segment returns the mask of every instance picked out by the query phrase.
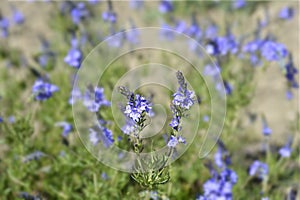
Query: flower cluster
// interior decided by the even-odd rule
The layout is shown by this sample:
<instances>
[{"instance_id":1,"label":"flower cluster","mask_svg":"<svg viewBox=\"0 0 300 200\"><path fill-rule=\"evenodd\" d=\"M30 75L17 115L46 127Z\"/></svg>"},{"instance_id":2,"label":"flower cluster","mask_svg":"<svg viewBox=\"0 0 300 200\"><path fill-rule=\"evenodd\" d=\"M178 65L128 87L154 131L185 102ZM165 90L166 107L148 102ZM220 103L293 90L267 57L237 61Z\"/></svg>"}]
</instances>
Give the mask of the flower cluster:
<instances>
[{"instance_id":1,"label":"flower cluster","mask_svg":"<svg viewBox=\"0 0 300 200\"><path fill-rule=\"evenodd\" d=\"M252 176L256 176L261 179L263 179L267 176L269 171L268 166L267 164L262 162L258 160L255 160L251 165L249 169L249 175Z\"/></svg>"},{"instance_id":2,"label":"flower cluster","mask_svg":"<svg viewBox=\"0 0 300 200\"><path fill-rule=\"evenodd\" d=\"M96 88L90 88L88 89L83 97L83 103L89 111L94 112L98 112L100 108L100 107L105 106L109 106L112 104L107 100L106 99L104 93L104 88L98 87L94 87Z\"/></svg>"},{"instance_id":3,"label":"flower cluster","mask_svg":"<svg viewBox=\"0 0 300 200\"><path fill-rule=\"evenodd\" d=\"M226 36L221 37L217 37L209 41L209 42L206 46L206 50L208 54L216 56L219 55L224 56L230 53L234 55L235 54L238 52L239 45L235 38L234 39L234 35L229 32Z\"/></svg>"},{"instance_id":4,"label":"flower cluster","mask_svg":"<svg viewBox=\"0 0 300 200\"><path fill-rule=\"evenodd\" d=\"M104 11L102 14L102 19L106 22L108 22L112 24L116 23L117 19L117 15L113 10L112 4L109 0L107 3L108 3L108 10Z\"/></svg>"},{"instance_id":5,"label":"flower cluster","mask_svg":"<svg viewBox=\"0 0 300 200\"><path fill-rule=\"evenodd\" d=\"M172 135L171 135L167 145L169 147L175 147L179 144L177 143L181 143L186 144L186 143L185 139L181 136L176 137Z\"/></svg>"},{"instance_id":6,"label":"flower cluster","mask_svg":"<svg viewBox=\"0 0 300 200\"><path fill-rule=\"evenodd\" d=\"M71 40L71 47L63 61L72 67L73 67L78 69L80 66L83 59L83 55L79 47L78 47L79 45L75 37L73 36Z\"/></svg>"},{"instance_id":7,"label":"flower cluster","mask_svg":"<svg viewBox=\"0 0 300 200\"><path fill-rule=\"evenodd\" d=\"M218 168L212 167L214 166L210 164L208 167L210 171L212 177L206 181L203 185L204 194L197 197L197 200L209 200L222 199L229 200L233 199L232 193L232 189L235 184L237 183L238 177L236 173L231 169L228 167L230 163L230 157L229 157L224 145L221 141L219 141L218 150L216 154L215 155L215 163L217 167Z\"/></svg>"},{"instance_id":8,"label":"flower cluster","mask_svg":"<svg viewBox=\"0 0 300 200\"><path fill-rule=\"evenodd\" d=\"M107 128L102 124L101 123L98 127L92 128L89 129L89 139L91 143L95 146L101 141L105 148L109 148L114 143L114 139L113 136L112 131Z\"/></svg>"},{"instance_id":9,"label":"flower cluster","mask_svg":"<svg viewBox=\"0 0 300 200\"><path fill-rule=\"evenodd\" d=\"M286 48L283 44L270 40L266 40L261 47L261 55L268 61L279 61L284 58L288 55L288 52Z\"/></svg>"},{"instance_id":10,"label":"flower cluster","mask_svg":"<svg viewBox=\"0 0 300 200\"><path fill-rule=\"evenodd\" d=\"M135 94L131 92L125 87L119 87L120 93L127 97L128 101L125 107L124 112L125 115L136 123L138 124L143 123L145 119L144 120L145 115L151 116L152 114L152 107L151 102L144 97L139 94Z\"/></svg>"},{"instance_id":11,"label":"flower cluster","mask_svg":"<svg viewBox=\"0 0 300 200\"><path fill-rule=\"evenodd\" d=\"M71 13L72 22L77 25L79 24L82 19L87 17L89 16L89 12L86 8L85 3L81 2L77 3L71 10L70 15Z\"/></svg>"},{"instance_id":12,"label":"flower cluster","mask_svg":"<svg viewBox=\"0 0 300 200\"><path fill-rule=\"evenodd\" d=\"M161 13L165 13L172 12L174 8L173 4L171 0L161 0L159 6L159 10Z\"/></svg>"},{"instance_id":13,"label":"flower cluster","mask_svg":"<svg viewBox=\"0 0 300 200\"><path fill-rule=\"evenodd\" d=\"M167 146L171 147L175 147L178 143L186 143L185 139L180 135L178 133L181 129L181 122L182 116L183 118L185 114L191 107L195 102L196 101L196 97L194 91L188 90L187 85L187 84L183 75L182 72L178 71L176 75L177 75L177 79L179 84L179 87L177 91L173 94L173 98L172 103L170 107L172 112L172 119L169 125L170 126L172 127L173 131L173 132L167 145Z\"/></svg>"},{"instance_id":14,"label":"flower cluster","mask_svg":"<svg viewBox=\"0 0 300 200\"><path fill-rule=\"evenodd\" d=\"M117 16L115 12L114 11L110 11L110 10L108 11L104 11L102 14L102 19L106 22L115 23L117 19Z\"/></svg>"},{"instance_id":15,"label":"flower cluster","mask_svg":"<svg viewBox=\"0 0 300 200\"><path fill-rule=\"evenodd\" d=\"M185 111L189 110L191 106L195 103L195 95L194 91L192 91L188 90L187 85L187 84L183 75L182 72L178 71L177 74L177 78L179 85L178 91L173 94L173 98L171 106L171 110L173 114L173 117L171 122L170 125L173 129L177 131L180 130L180 121Z\"/></svg>"},{"instance_id":16,"label":"flower cluster","mask_svg":"<svg viewBox=\"0 0 300 200\"><path fill-rule=\"evenodd\" d=\"M194 91L191 91L187 89L187 84L183 75L182 72L178 71L176 75L177 75L177 79L180 86L176 93L174 93L173 97L175 98L173 99L172 104L176 106L177 108L185 110L189 110L191 106L195 103L195 95Z\"/></svg>"},{"instance_id":17,"label":"flower cluster","mask_svg":"<svg viewBox=\"0 0 300 200\"><path fill-rule=\"evenodd\" d=\"M44 101L50 98L54 92L56 92L60 89L55 85L53 85L49 83L42 79L37 79L32 87L32 91L35 98L35 100L42 101Z\"/></svg>"},{"instance_id":18,"label":"flower cluster","mask_svg":"<svg viewBox=\"0 0 300 200\"><path fill-rule=\"evenodd\" d=\"M67 56L64 59L65 62L69 65L75 68L79 68L82 60L82 53L79 49L75 48L71 48L68 52Z\"/></svg>"}]
</instances>

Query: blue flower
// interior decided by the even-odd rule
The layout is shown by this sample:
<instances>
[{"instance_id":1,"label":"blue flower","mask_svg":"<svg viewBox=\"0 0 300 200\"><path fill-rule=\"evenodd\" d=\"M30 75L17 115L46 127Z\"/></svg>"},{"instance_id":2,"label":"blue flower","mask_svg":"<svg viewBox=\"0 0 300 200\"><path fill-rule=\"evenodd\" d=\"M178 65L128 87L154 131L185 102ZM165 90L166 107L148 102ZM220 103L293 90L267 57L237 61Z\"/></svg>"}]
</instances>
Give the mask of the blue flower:
<instances>
[{"instance_id":1,"label":"blue flower","mask_svg":"<svg viewBox=\"0 0 300 200\"><path fill-rule=\"evenodd\" d=\"M130 0L129 3L130 8L135 9L141 9L143 7L144 3L144 1L142 0Z\"/></svg>"},{"instance_id":2,"label":"blue flower","mask_svg":"<svg viewBox=\"0 0 300 200\"><path fill-rule=\"evenodd\" d=\"M101 141L105 148L109 148L114 142L113 136L112 131L103 126L99 126L98 128L90 128L89 131L90 132L89 137L90 142L95 146Z\"/></svg>"},{"instance_id":3,"label":"blue flower","mask_svg":"<svg viewBox=\"0 0 300 200\"><path fill-rule=\"evenodd\" d=\"M204 123L205 122L209 122L209 118L210 119L208 115L204 115L203 118Z\"/></svg>"},{"instance_id":4,"label":"blue flower","mask_svg":"<svg viewBox=\"0 0 300 200\"><path fill-rule=\"evenodd\" d=\"M281 157L283 157L287 158L291 156L292 149L291 148L292 139L290 138L287 143L286 145L279 149L278 153L279 153Z\"/></svg>"},{"instance_id":5,"label":"blue flower","mask_svg":"<svg viewBox=\"0 0 300 200\"><path fill-rule=\"evenodd\" d=\"M171 123L169 124L172 128L176 130L180 130L180 127L179 126L181 117L179 116L175 116L177 115L173 116Z\"/></svg>"},{"instance_id":6,"label":"blue flower","mask_svg":"<svg viewBox=\"0 0 300 200\"><path fill-rule=\"evenodd\" d=\"M9 124L10 123L14 123L15 121L15 117L13 116L9 116L8 119Z\"/></svg>"},{"instance_id":7,"label":"blue flower","mask_svg":"<svg viewBox=\"0 0 300 200\"><path fill-rule=\"evenodd\" d=\"M234 54L236 54L238 51L238 44L236 40L235 39L234 35L232 35L229 31L226 36L222 37L215 37L212 39L210 39L210 40L206 46L206 50L208 54L213 55L221 55L223 56L229 53Z\"/></svg>"},{"instance_id":8,"label":"blue flower","mask_svg":"<svg viewBox=\"0 0 300 200\"><path fill-rule=\"evenodd\" d=\"M225 146L221 140L218 140L218 150L215 155L215 163L219 170L217 170L211 165L208 166L212 178L208 179L203 185L204 195L197 197L197 200L204 200L225 199L232 199L232 188L237 182L238 178L237 174L231 169L227 167L230 163L230 158L226 149Z\"/></svg>"},{"instance_id":9,"label":"blue flower","mask_svg":"<svg viewBox=\"0 0 300 200\"><path fill-rule=\"evenodd\" d=\"M68 52L67 56L64 58L64 62L73 67L78 69L79 68L83 58L82 53L79 49L75 48L71 48Z\"/></svg>"},{"instance_id":10,"label":"blue flower","mask_svg":"<svg viewBox=\"0 0 300 200\"><path fill-rule=\"evenodd\" d=\"M133 24L130 30L126 32L126 38L129 43L133 44L137 44L139 41L139 33L138 28L137 30Z\"/></svg>"},{"instance_id":11,"label":"blue flower","mask_svg":"<svg viewBox=\"0 0 300 200\"><path fill-rule=\"evenodd\" d=\"M288 20L293 18L294 14L294 9L290 7L285 7L281 9L278 15L279 18L281 19Z\"/></svg>"},{"instance_id":12,"label":"blue flower","mask_svg":"<svg viewBox=\"0 0 300 200\"><path fill-rule=\"evenodd\" d=\"M92 90L94 91L87 90L83 98L83 103L86 107L86 108L92 112L98 112L100 108L100 107L105 106L109 106L112 104L107 100L106 99L104 93L104 88L98 87L96 87Z\"/></svg>"},{"instance_id":13,"label":"blue flower","mask_svg":"<svg viewBox=\"0 0 300 200\"><path fill-rule=\"evenodd\" d=\"M9 25L9 20L6 18L0 15L0 28L2 32L2 37L5 38L8 36L8 30L10 23Z\"/></svg>"},{"instance_id":14,"label":"blue flower","mask_svg":"<svg viewBox=\"0 0 300 200\"><path fill-rule=\"evenodd\" d=\"M1 116L0 118L0 123L4 122L3 121L3 118Z\"/></svg>"},{"instance_id":15,"label":"blue flower","mask_svg":"<svg viewBox=\"0 0 300 200\"><path fill-rule=\"evenodd\" d=\"M238 51L238 44L233 34L229 33L224 37L219 38L218 43L219 48L221 55L225 55L229 53L234 54L236 54Z\"/></svg>"},{"instance_id":16,"label":"blue flower","mask_svg":"<svg viewBox=\"0 0 300 200\"><path fill-rule=\"evenodd\" d=\"M244 45L242 49L243 52L251 54L250 55L250 61L253 66L256 66L261 64L261 60L258 58L258 54L261 47L264 43L264 41L260 39L256 39L254 40L249 42Z\"/></svg>"},{"instance_id":17,"label":"blue flower","mask_svg":"<svg viewBox=\"0 0 300 200\"><path fill-rule=\"evenodd\" d=\"M73 128L72 125L66 122L62 121L63 122L57 122L55 125L63 128L62 137L66 138L70 132L71 132Z\"/></svg>"},{"instance_id":18,"label":"blue flower","mask_svg":"<svg viewBox=\"0 0 300 200\"><path fill-rule=\"evenodd\" d=\"M209 25L206 29L205 35L206 39L212 39L212 40L216 38L218 33L218 27L216 25L212 24L210 25Z\"/></svg>"},{"instance_id":19,"label":"blue flower","mask_svg":"<svg viewBox=\"0 0 300 200\"><path fill-rule=\"evenodd\" d=\"M77 4L76 5L73 9L72 7L71 14L72 20L74 24L78 25L83 18L88 16L89 14L88 10L86 8L84 3L82 2L81 2Z\"/></svg>"},{"instance_id":20,"label":"blue flower","mask_svg":"<svg viewBox=\"0 0 300 200\"><path fill-rule=\"evenodd\" d=\"M125 32L121 31L122 32L115 32L114 28L113 28L109 31L111 31L111 36L113 35L113 37L110 37L110 35L106 41L110 47L116 48L120 48L121 47L123 43L126 38L126 36Z\"/></svg>"},{"instance_id":21,"label":"blue flower","mask_svg":"<svg viewBox=\"0 0 300 200\"><path fill-rule=\"evenodd\" d=\"M200 39L202 36L202 31L199 25L198 24L197 19L196 21L196 17L194 14L192 17L192 23L190 27L188 28L187 33L190 37L196 37L194 38Z\"/></svg>"},{"instance_id":22,"label":"blue flower","mask_svg":"<svg viewBox=\"0 0 300 200\"><path fill-rule=\"evenodd\" d=\"M257 160L255 160L251 165L249 169L249 175L252 176L258 176L258 178L263 179L268 175L268 166L267 164Z\"/></svg>"},{"instance_id":23,"label":"blue flower","mask_svg":"<svg viewBox=\"0 0 300 200\"><path fill-rule=\"evenodd\" d=\"M38 160L42 157L46 156L45 155L43 152L39 151L36 151L26 156L25 157L23 160L23 162L28 162L34 160Z\"/></svg>"},{"instance_id":24,"label":"blue flower","mask_svg":"<svg viewBox=\"0 0 300 200\"><path fill-rule=\"evenodd\" d=\"M255 39L255 40L249 42L243 46L243 52L251 53L255 53L256 52L260 49L264 42L264 41L259 39Z\"/></svg>"},{"instance_id":25,"label":"blue flower","mask_svg":"<svg viewBox=\"0 0 300 200\"><path fill-rule=\"evenodd\" d=\"M279 153L281 157L290 157L291 153L291 148L289 146L285 146L281 148L280 148L279 152L277 153Z\"/></svg>"},{"instance_id":26,"label":"blue flower","mask_svg":"<svg viewBox=\"0 0 300 200\"><path fill-rule=\"evenodd\" d=\"M101 1L99 0L88 0L88 3L91 5L95 5L99 3Z\"/></svg>"},{"instance_id":27,"label":"blue flower","mask_svg":"<svg viewBox=\"0 0 300 200\"><path fill-rule=\"evenodd\" d=\"M184 33L186 30L186 23L182 20L180 20L176 22L174 30L177 32L182 33Z\"/></svg>"},{"instance_id":28,"label":"blue flower","mask_svg":"<svg viewBox=\"0 0 300 200\"><path fill-rule=\"evenodd\" d=\"M186 142L184 138L180 136L176 137L172 135L171 134L170 139L167 144L168 147L175 147L180 143L186 144Z\"/></svg>"},{"instance_id":29,"label":"blue flower","mask_svg":"<svg viewBox=\"0 0 300 200\"><path fill-rule=\"evenodd\" d=\"M298 81L295 77L298 73L298 71L296 67L295 68L293 61L291 53L289 56L289 60L287 64L285 65L284 70L285 76L290 86L290 87L297 88L299 87Z\"/></svg>"},{"instance_id":30,"label":"blue flower","mask_svg":"<svg viewBox=\"0 0 300 200\"><path fill-rule=\"evenodd\" d=\"M133 119L127 117L126 119L126 123L121 129L124 134L129 135L132 133L134 133L137 129L136 122L132 120Z\"/></svg>"},{"instance_id":31,"label":"blue flower","mask_svg":"<svg viewBox=\"0 0 300 200\"><path fill-rule=\"evenodd\" d=\"M227 95L231 95L232 93L233 88L231 84L229 82L225 81L224 80L224 84L225 90Z\"/></svg>"},{"instance_id":32,"label":"blue flower","mask_svg":"<svg viewBox=\"0 0 300 200\"><path fill-rule=\"evenodd\" d=\"M41 43L41 53L36 57L36 61L40 64L41 67L47 67L49 65L53 65L53 63L55 60L55 53L52 51L51 51L49 43L46 39L41 37L40 39Z\"/></svg>"},{"instance_id":33,"label":"blue flower","mask_svg":"<svg viewBox=\"0 0 300 200\"><path fill-rule=\"evenodd\" d=\"M209 200L222 199L227 200L232 199L232 189L233 185L235 185L237 181L237 175L233 170L229 169L225 169L219 174L215 174L218 175L206 181L203 185L204 195L197 198L197 200Z\"/></svg>"},{"instance_id":34,"label":"blue flower","mask_svg":"<svg viewBox=\"0 0 300 200\"><path fill-rule=\"evenodd\" d=\"M131 119L136 122L139 122L141 119L142 121L142 114L146 113L144 114L150 115L151 113L152 107L150 102L144 97L138 94L134 95L136 96L132 95L132 96L129 100L125 108L124 114Z\"/></svg>"},{"instance_id":35,"label":"blue flower","mask_svg":"<svg viewBox=\"0 0 300 200\"><path fill-rule=\"evenodd\" d=\"M263 63L261 61L256 54L250 54L250 61L253 67L254 66L259 66Z\"/></svg>"},{"instance_id":36,"label":"blue flower","mask_svg":"<svg viewBox=\"0 0 300 200\"><path fill-rule=\"evenodd\" d=\"M172 12L174 8L173 5L172 1L170 0L161 0L159 6L159 10L161 13L165 13Z\"/></svg>"},{"instance_id":37,"label":"blue flower","mask_svg":"<svg viewBox=\"0 0 300 200\"><path fill-rule=\"evenodd\" d=\"M20 25L24 23L25 19L24 15L14 7L12 8L13 12L13 20L16 24Z\"/></svg>"},{"instance_id":38,"label":"blue flower","mask_svg":"<svg viewBox=\"0 0 300 200\"><path fill-rule=\"evenodd\" d=\"M102 19L106 22L115 23L117 19L117 15L114 11L110 10L108 11L104 11L102 14Z\"/></svg>"},{"instance_id":39,"label":"blue flower","mask_svg":"<svg viewBox=\"0 0 300 200\"><path fill-rule=\"evenodd\" d=\"M177 132L181 130L181 128L180 124L181 118L184 114L185 111L189 110L191 106L195 103L196 99L195 93L194 92L187 89L187 84L183 75L179 70L176 74L179 85L179 87L177 91L173 94L173 98L172 103L170 107L173 114L173 117L171 122L169 125Z\"/></svg>"},{"instance_id":40,"label":"blue flower","mask_svg":"<svg viewBox=\"0 0 300 200\"><path fill-rule=\"evenodd\" d=\"M34 96L36 100L40 101L44 101L50 98L54 92L56 92L60 89L55 85L53 85L41 79L37 79L39 80L36 80L32 88L32 91Z\"/></svg>"},{"instance_id":41,"label":"blue flower","mask_svg":"<svg viewBox=\"0 0 300 200\"><path fill-rule=\"evenodd\" d=\"M293 99L293 94L291 90L287 90L286 92L286 96L287 100L289 100Z\"/></svg>"},{"instance_id":42,"label":"blue flower","mask_svg":"<svg viewBox=\"0 0 300 200\"><path fill-rule=\"evenodd\" d=\"M286 48L283 44L275 42L271 40L266 40L268 41L265 41L261 48L261 54L266 60L271 61L278 61L284 58L288 55L288 52Z\"/></svg>"},{"instance_id":43,"label":"blue flower","mask_svg":"<svg viewBox=\"0 0 300 200\"><path fill-rule=\"evenodd\" d=\"M211 41L210 40L206 46L205 45L205 49L207 53L207 54L216 56L217 55L220 53L219 48L219 47L216 41L212 40Z\"/></svg>"},{"instance_id":44,"label":"blue flower","mask_svg":"<svg viewBox=\"0 0 300 200\"><path fill-rule=\"evenodd\" d=\"M161 37L166 39L169 40L173 40L175 37L174 30L173 32L174 28L168 24L164 23L163 25L162 23L160 34Z\"/></svg>"},{"instance_id":45,"label":"blue flower","mask_svg":"<svg viewBox=\"0 0 300 200\"><path fill-rule=\"evenodd\" d=\"M235 9L239 9L245 7L246 5L246 0L234 0L232 3L232 7Z\"/></svg>"},{"instance_id":46,"label":"blue flower","mask_svg":"<svg viewBox=\"0 0 300 200\"><path fill-rule=\"evenodd\" d=\"M108 176L105 172L102 172L101 175L102 180L108 180L109 177Z\"/></svg>"},{"instance_id":47,"label":"blue flower","mask_svg":"<svg viewBox=\"0 0 300 200\"><path fill-rule=\"evenodd\" d=\"M178 144L178 140L175 136L171 135L170 139L167 145L169 147L174 147Z\"/></svg>"},{"instance_id":48,"label":"blue flower","mask_svg":"<svg viewBox=\"0 0 300 200\"><path fill-rule=\"evenodd\" d=\"M214 161L217 167L222 168L224 166L223 159L223 152L221 148L218 148L218 149L214 156Z\"/></svg>"},{"instance_id":49,"label":"blue flower","mask_svg":"<svg viewBox=\"0 0 300 200\"><path fill-rule=\"evenodd\" d=\"M268 136L272 134L272 130L268 125L265 119L263 118L262 122L263 124L262 131L263 135Z\"/></svg>"},{"instance_id":50,"label":"blue flower","mask_svg":"<svg viewBox=\"0 0 300 200\"><path fill-rule=\"evenodd\" d=\"M218 140L218 149L214 156L214 161L216 165L219 169L223 169L227 167L227 166L231 164L231 160L228 152L226 149L225 145L224 144L221 140Z\"/></svg>"},{"instance_id":51,"label":"blue flower","mask_svg":"<svg viewBox=\"0 0 300 200\"><path fill-rule=\"evenodd\" d=\"M217 78L220 76L221 72L221 68L217 65L218 66L207 65L205 67L204 65L203 75L208 76L209 76Z\"/></svg>"},{"instance_id":52,"label":"blue flower","mask_svg":"<svg viewBox=\"0 0 300 200\"><path fill-rule=\"evenodd\" d=\"M232 170L228 168L227 168L223 170L220 174L221 179L224 181L231 181L229 182L233 184L237 183L238 179L238 177L236 173Z\"/></svg>"},{"instance_id":53,"label":"blue flower","mask_svg":"<svg viewBox=\"0 0 300 200\"><path fill-rule=\"evenodd\" d=\"M177 79L180 86L177 91L177 92L173 94L173 97L172 104L181 108L181 109L185 109L188 110L195 102L195 95L194 91L191 91L187 89L187 84L182 73L178 71L177 74Z\"/></svg>"},{"instance_id":54,"label":"blue flower","mask_svg":"<svg viewBox=\"0 0 300 200\"><path fill-rule=\"evenodd\" d=\"M89 139L90 141L94 146L97 145L100 140L100 137L99 139L98 134L94 129L90 128L89 131Z\"/></svg>"},{"instance_id":55,"label":"blue flower","mask_svg":"<svg viewBox=\"0 0 300 200\"><path fill-rule=\"evenodd\" d=\"M69 104L73 105L76 101L81 99L82 97L81 91L77 88L74 87L71 92L71 93L68 103L69 101Z\"/></svg>"}]
</instances>

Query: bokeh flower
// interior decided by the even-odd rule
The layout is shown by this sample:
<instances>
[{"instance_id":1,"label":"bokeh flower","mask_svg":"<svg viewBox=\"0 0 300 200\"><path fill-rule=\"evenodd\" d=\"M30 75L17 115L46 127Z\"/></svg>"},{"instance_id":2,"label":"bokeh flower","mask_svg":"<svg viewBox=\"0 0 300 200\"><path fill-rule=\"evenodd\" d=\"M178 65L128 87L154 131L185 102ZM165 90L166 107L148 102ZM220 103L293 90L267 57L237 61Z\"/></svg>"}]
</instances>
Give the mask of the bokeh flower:
<instances>
[{"instance_id":1,"label":"bokeh flower","mask_svg":"<svg viewBox=\"0 0 300 200\"><path fill-rule=\"evenodd\" d=\"M280 19L287 20L292 19L294 15L294 9L291 7L286 7L282 8L278 14L278 16Z\"/></svg>"},{"instance_id":2,"label":"bokeh flower","mask_svg":"<svg viewBox=\"0 0 300 200\"><path fill-rule=\"evenodd\" d=\"M1 35L4 39L5 38L8 36L8 30L10 25L9 20L5 17L0 15L0 23Z\"/></svg>"},{"instance_id":3,"label":"bokeh flower","mask_svg":"<svg viewBox=\"0 0 300 200\"><path fill-rule=\"evenodd\" d=\"M165 13L172 12L174 8L173 4L171 0L161 0L159 6L159 10L161 13Z\"/></svg>"},{"instance_id":4,"label":"bokeh flower","mask_svg":"<svg viewBox=\"0 0 300 200\"><path fill-rule=\"evenodd\" d=\"M291 146L292 142L292 140L290 137L289 139L285 146L281 147L278 152L279 153L281 157L288 158L291 156L292 150Z\"/></svg>"},{"instance_id":5,"label":"bokeh flower","mask_svg":"<svg viewBox=\"0 0 300 200\"><path fill-rule=\"evenodd\" d=\"M44 101L52 97L53 93L58 91L60 89L55 85L51 84L47 82L42 79L37 79L32 87L32 92L34 96L35 100L42 101Z\"/></svg>"},{"instance_id":6,"label":"bokeh flower","mask_svg":"<svg viewBox=\"0 0 300 200\"><path fill-rule=\"evenodd\" d=\"M14 7L12 7L13 14L12 18L15 24L21 25L22 24L25 22L25 18L22 12L18 10Z\"/></svg>"},{"instance_id":7,"label":"bokeh flower","mask_svg":"<svg viewBox=\"0 0 300 200\"><path fill-rule=\"evenodd\" d=\"M101 107L103 106L107 107L111 105L111 103L107 100L106 100L104 92L104 88L100 87L95 87L94 89L90 88L88 89L83 97L83 103L89 111L94 112L98 112Z\"/></svg>"},{"instance_id":8,"label":"bokeh flower","mask_svg":"<svg viewBox=\"0 0 300 200\"><path fill-rule=\"evenodd\" d=\"M90 128L89 131L89 139L91 143L95 146L101 141L105 148L109 148L114 142L112 131L105 127L101 125L98 126L100 127L94 128Z\"/></svg>"},{"instance_id":9,"label":"bokeh flower","mask_svg":"<svg viewBox=\"0 0 300 200\"><path fill-rule=\"evenodd\" d=\"M63 130L61 136L62 134L62 137L66 138L73 129L73 127L70 123L63 121L59 122L58 122L54 125L61 127L62 127Z\"/></svg>"},{"instance_id":10,"label":"bokeh flower","mask_svg":"<svg viewBox=\"0 0 300 200\"><path fill-rule=\"evenodd\" d=\"M267 164L262 162L258 160L255 160L251 165L249 168L249 175L252 176L256 176L261 179L263 179L268 175L269 171L268 165Z\"/></svg>"}]
</instances>

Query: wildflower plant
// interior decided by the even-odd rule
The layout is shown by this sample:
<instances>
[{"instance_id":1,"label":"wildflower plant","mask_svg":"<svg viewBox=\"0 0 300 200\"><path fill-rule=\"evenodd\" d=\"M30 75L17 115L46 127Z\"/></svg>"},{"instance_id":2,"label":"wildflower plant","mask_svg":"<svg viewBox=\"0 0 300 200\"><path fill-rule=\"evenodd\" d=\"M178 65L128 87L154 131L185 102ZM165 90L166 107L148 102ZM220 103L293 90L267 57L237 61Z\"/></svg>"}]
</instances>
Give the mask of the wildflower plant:
<instances>
[{"instance_id":1,"label":"wildflower plant","mask_svg":"<svg viewBox=\"0 0 300 200\"><path fill-rule=\"evenodd\" d=\"M126 124L122 129L124 134L126 134L134 152L137 156L137 162L135 165L135 170L132 175L133 179L143 186L150 189L156 188L158 184L163 184L169 181L170 178L168 170L168 165L169 159L172 159L173 153L179 143L186 144L186 142L181 132L182 126L182 119L188 115L188 111L196 101L196 97L194 92L188 89L188 87L182 72L178 71L176 74L179 86L178 90L173 95L173 99L170 106L172 114L172 119L169 125L172 129L167 144L169 151L161 157L153 155L150 160L140 158L140 156L145 148L143 141L140 134L143 129L148 125L149 118L154 115L152 108L152 104L150 100L139 94L135 94L125 87L121 86L119 89L120 93L127 98L127 102L125 106L121 108L126 118ZM157 165L160 168L155 169ZM147 171L143 168L150 169Z\"/></svg>"}]
</instances>

